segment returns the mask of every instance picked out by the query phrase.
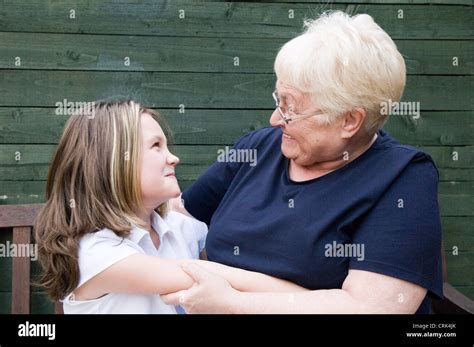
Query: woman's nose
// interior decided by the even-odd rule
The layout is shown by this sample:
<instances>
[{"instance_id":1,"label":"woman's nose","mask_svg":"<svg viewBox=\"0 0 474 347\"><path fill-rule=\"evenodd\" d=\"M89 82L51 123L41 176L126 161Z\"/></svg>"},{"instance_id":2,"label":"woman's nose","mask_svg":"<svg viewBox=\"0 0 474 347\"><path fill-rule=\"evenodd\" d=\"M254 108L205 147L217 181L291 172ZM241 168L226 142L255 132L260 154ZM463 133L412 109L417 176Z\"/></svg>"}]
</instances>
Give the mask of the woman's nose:
<instances>
[{"instance_id":1,"label":"woman's nose","mask_svg":"<svg viewBox=\"0 0 474 347\"><path fill-rule=\"evenodd\" d=\"M269 121L272 126L283 126L284 124L284 122L280 115L279 111L276 109L275 109L272 114L269 120Z\"/></svg>"}]
</instances>

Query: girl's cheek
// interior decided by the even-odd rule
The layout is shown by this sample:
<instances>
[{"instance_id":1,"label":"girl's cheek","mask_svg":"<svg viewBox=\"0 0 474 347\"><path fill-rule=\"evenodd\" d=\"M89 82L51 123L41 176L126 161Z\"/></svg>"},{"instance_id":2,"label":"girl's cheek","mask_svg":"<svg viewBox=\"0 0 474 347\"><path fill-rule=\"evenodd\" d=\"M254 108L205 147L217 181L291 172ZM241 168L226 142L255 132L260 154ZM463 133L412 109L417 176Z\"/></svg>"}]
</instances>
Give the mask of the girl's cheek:
<instances>
[{"instance_id":1,"label":"girl's cheek","mask_svg":"<svg viewBox=\"0 0 474 347\"><path fill-rule=\"evenodd\" d=\"M166 160L166 159L163 153L165 152L161 151L155 151L151 157L150 158L151 162L152 160L152 166L160 168L160 167L164 167Z\"/></svg>"}]
</instances>

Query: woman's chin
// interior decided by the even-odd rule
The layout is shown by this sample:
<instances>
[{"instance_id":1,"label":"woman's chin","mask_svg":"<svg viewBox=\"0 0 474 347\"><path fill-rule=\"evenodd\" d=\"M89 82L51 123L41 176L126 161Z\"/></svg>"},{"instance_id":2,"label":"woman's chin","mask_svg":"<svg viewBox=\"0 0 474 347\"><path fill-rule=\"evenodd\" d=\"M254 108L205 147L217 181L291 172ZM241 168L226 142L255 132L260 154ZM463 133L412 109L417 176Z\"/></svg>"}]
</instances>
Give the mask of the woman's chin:
<instances>
[{"instance_id":1,"label":"woman's chin","mask_svg":"<svg viewBox=\"0 0 474 347\"><path fill-rule=\"evenodd\" d=\"M290 160L294 160L296 157L297 159L297 155L293 149L288 148L284 146L282 146L281 149L283 156Z\"/></svg>"}]
</instances>

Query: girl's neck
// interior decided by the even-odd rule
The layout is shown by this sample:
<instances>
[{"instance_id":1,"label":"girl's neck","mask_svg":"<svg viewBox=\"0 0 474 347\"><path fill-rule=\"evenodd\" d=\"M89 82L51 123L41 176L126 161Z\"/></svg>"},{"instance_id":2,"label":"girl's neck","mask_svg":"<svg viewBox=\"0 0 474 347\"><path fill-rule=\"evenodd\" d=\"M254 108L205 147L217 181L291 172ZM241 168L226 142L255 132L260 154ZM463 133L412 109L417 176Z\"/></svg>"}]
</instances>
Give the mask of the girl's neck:
<instances>
[{"instance_id":1,"label":"girl's neck","mask_svg":"<svg viewBox=\"0 0 474 347\"><path fill-rule=\"evenodd\" d=\"M144 210L142 211L136 212L136 214L142 222L145 227L145 228L147 231L151 231L152 230L151 223L153 210Z\"/></svg>"}]
</instances>

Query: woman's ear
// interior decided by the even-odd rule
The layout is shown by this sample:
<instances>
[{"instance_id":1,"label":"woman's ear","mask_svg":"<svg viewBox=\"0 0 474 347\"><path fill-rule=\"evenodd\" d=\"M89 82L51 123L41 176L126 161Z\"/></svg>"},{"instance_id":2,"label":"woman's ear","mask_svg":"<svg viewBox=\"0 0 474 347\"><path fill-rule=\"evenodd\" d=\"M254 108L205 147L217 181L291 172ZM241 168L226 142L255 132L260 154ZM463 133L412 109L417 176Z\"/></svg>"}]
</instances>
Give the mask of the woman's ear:
<instances>
[{"instance_id":1,"label":"woman's ear","mask_svg":"<svg viewBox=\"0 0 474 347\"><path fill-rule=\"evenodd\" d=\"M357 107L348 112L347 112L343 119L342 128L342 137L347 139L353 137L359 130L363 126L366 116L366 112L362 107Z\"/></svg>"}]
</instances>

